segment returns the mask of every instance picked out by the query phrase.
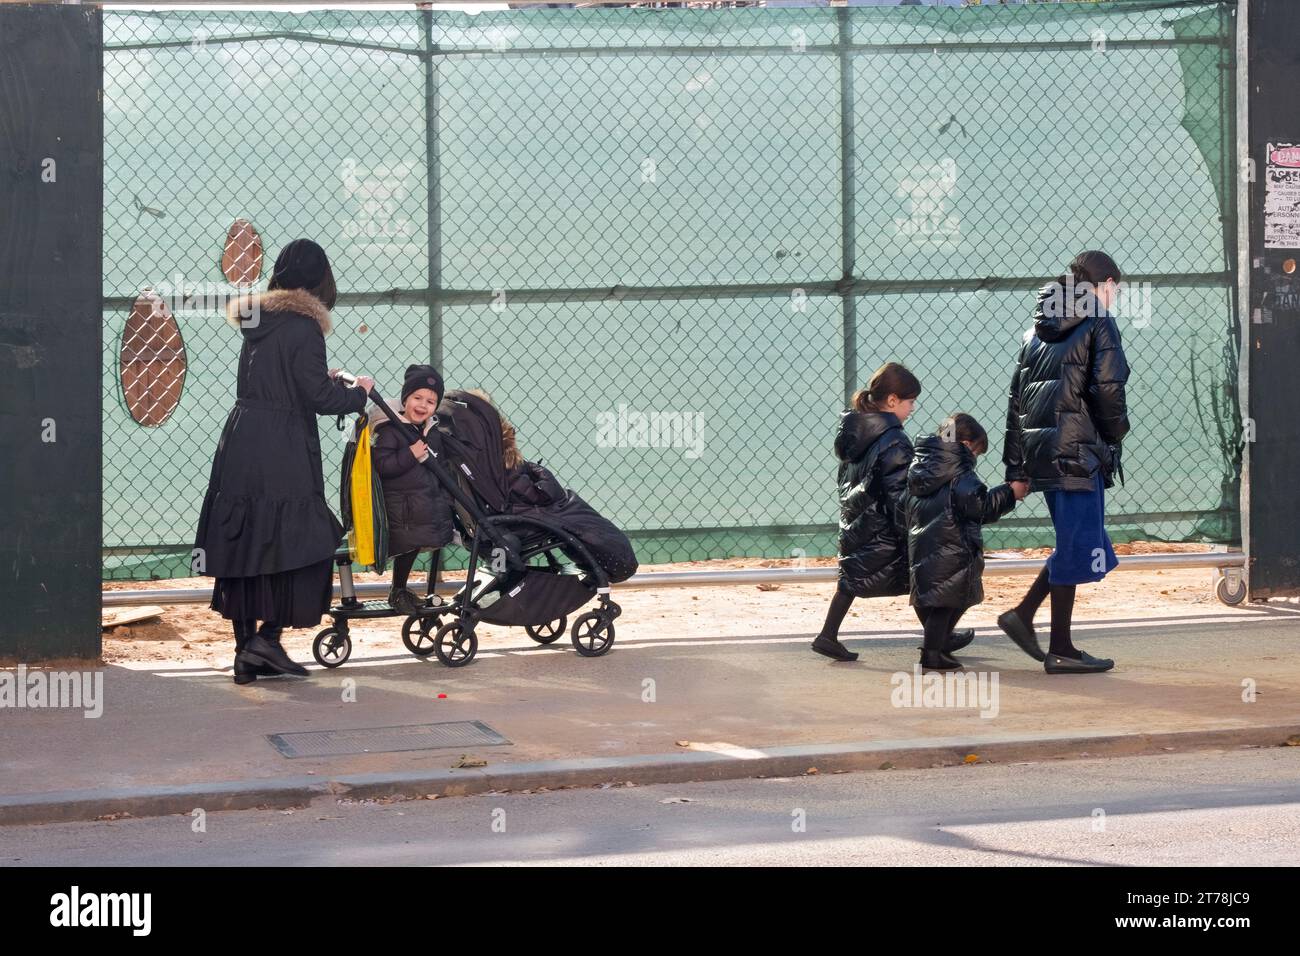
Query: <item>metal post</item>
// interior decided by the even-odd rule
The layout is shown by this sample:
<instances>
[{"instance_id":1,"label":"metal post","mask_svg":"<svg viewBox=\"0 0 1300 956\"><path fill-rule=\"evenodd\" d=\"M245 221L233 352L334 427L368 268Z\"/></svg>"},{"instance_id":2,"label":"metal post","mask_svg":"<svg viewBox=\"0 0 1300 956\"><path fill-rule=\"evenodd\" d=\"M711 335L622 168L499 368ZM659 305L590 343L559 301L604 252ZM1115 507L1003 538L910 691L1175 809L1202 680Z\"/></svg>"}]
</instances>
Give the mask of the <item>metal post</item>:
<instances>
[{"instance_id":1,"label":"metal post","mask_svg":"<svg viewBox=\"0 0 1300 956\"><path fill-rule=\"evenodd\" d=\"M841 295L843 334L843 377L844 403L847 408L856 387L857 374L856 313L856 297L853 291L856 252L855 247L855 178L854 171L855 151L853 117L854 86L853 81L853 62L850 12L847 7L837 9L840 77L841 199L842 247L842 286Z\"/></svg>"},{"instance_id":2,"label":"metal post","mask_svg":"<svg viewBox=\"0 0 1300 956\"><path fill-rule=\"evenodd\" d=\"M442 287L441 272L441 214L439 144L439 95L434 57L439 51L433 42L433 19L431 6L424 6L421 10L424 30L423 53L425 72L425 95L427 240L428 248L426 301L428 309L430 363L441 371L443 362L442 335L443 307L437 296Z\"/></svg>"},{"instance_id":3,"label":"metal post","mask_svg":"<svg viewBox=\"0 0 1300 956\"><path fill-rule=\"evenodd\" d=\"M1251 324L1253 320L1250 292L1251 264L1251 221L1250 184L1245 174L1250 153L1248 113L1249 95L1248 36L1249 0L1240 0L1236 12L1236 99L1235 122L1237 163L1235 177L1237 185L1236 239L1237 253L1237 312L1240 336L1238 364L1238 384L1239 406L1243 427L1250 423L1249 380L1251 353ZM1248 591L1252 553L1250 531L1250 491L1251 441L1243 444L1239 499L1242 546L1245 557L1243 569Z\"/></svg>"}]
</instances>

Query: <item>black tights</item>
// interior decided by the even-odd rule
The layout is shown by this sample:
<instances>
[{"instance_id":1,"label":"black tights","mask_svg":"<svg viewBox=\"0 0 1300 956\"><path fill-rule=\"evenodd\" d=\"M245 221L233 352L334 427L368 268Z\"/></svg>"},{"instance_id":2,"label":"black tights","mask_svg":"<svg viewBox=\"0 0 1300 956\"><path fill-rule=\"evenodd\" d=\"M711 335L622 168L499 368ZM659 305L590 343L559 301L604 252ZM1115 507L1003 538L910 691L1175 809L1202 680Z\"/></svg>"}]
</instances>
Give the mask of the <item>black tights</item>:
<instances>
[{"instance_id":1,"label":"black tights","mask_svg":"<svg viewBox=\"0 0 1300 956\"><path fill-rule=\"evenodd\" d=\"M854 596L838 586L829 607L823 627L819 636L831 640L838 640L838 633L844 619L854 600ZM938 646L941 647L951 633L954 626L964 613L964 609L937 609L953 612L951 620L947 621L947 629L942 640ZM926 628L929 612L933 609L916 607L914 609L922 625ZM935 628L940 625L936 620Z\"/></svg>"},{"instance_id":2,"label":"black tights","mask_svg":"<svg viewBox=\"0 0 1300 956\"><path fill-rule=\"evenodd\" d=\"M1071 632L1072 615L1076 592L1076 585L1050 585L1048 570L1045 565L1018 606L1013 611L1032 629L1033 618L1043 602L1050 594L1051 633L1050 640L1050 653L1080 659L1080 652L1072 645Z\"/></svg>"},{"instance_id":3,"label":"black tights","mask_svg":"<svg viewBox=\"0 0 1300 956\"><path fill-rule=\"evenodd\" d=\"M923 651L941 651L954 631L955 626L965 612L966 608L918 607L914 609L924 628Z\"/></svg>"},{"instance_id":4,"label":"black tights","mask_svg":"<svg viewBox=\"0 0 1300 956\"><path fill-rule=\"evenodd\" d=\"M406 587L409 575L419 554L418 549L396 556L393 560L393 579L392 588L397 589L402 589ZM433 594L439 576L441 551L436 549L432 555L427 585L427 594Z\"/></svg>"}]
</instances>

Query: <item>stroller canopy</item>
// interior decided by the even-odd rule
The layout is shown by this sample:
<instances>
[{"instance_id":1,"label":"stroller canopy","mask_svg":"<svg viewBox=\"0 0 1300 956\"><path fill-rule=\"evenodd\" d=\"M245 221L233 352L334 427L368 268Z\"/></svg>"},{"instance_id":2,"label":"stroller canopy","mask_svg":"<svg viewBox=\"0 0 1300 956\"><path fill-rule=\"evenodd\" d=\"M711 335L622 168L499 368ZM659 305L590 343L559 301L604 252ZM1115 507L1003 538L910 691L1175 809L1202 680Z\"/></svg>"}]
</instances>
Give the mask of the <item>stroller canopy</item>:
<instances>
[{"instance_id":1,"label":"stroller canopy","mask_svg":"<svg viewBox=\"0 0 1300 956\"><path fill-rule=\"evenodd\" d=\"M508 511L507 483L500 416L491 404L477 396L461 390L448 390L437 409L438 428L443 440L443 448L450 460L449 465L465 478L488 510L499 514Z\"/></svg>"}]
</instances>

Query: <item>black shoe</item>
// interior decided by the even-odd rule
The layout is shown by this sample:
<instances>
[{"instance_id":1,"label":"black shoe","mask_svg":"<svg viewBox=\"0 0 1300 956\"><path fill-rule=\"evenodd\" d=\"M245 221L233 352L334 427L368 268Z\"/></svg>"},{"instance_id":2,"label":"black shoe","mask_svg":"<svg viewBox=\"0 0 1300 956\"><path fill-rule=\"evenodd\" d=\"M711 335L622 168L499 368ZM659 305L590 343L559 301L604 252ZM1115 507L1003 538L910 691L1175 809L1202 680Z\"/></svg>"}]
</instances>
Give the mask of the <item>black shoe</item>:
<instances>
[{"instance_id":1,"label":"black shoe","mask_svg":"<svg viewBox=\"0 0 1300 956\"><path fill-rule=\"evenodd\" d=\"M405 588L392 588L389 595L389 605L406 616L418 616L424 608L422 601L415 593Z\"/></svg>"},{"instance_id":2,"label":"black shoe","mask_svg":"<svg viewBox=\"0 0 1300 956\"><path fill-rule=\"evenodd\" d=\"M937 670L942 671L962 669L963 665L944 651L930 651L922 650L920 664L923 670Z\"/></svg>"},{"instance_id":3,"label":"black shoe","mask_svg":"<svg viewBox=\"0 0 1300 956\"><path fill-rule=\"evenodd\" d=\"M837 640L819 635L811 645L813 651L836 660L848 662L857 660L859 655L855 652L850 651Z\"/></svg>"},{"instance_id":4,"label":"black shoe","mask_svg":"<svg viewBox=\"0 0 1300 956\"><path fill-rule=\"evenodd\" d=\"M291 660L279 644L271 641L259 633L249 641L236 657L236 665L241 662L250 667L260 666L269 668L272 672L297 676L308 676L308 670Z\"/></svg>"},{"instance_id":5,"label":"black shoe","mask_svg":"<svg viewBox=\"0 0 1300 956\"><path fill-rule=\"evenodd\" d=\"M1046 657L1032 628L1026 624L1015 611L1008 611L998 617L997 622L1000 628L1026 653L1038 661L1044 661Z\"/></svg>"},{"instance_id":6,"label":"black shoe","mask_svg":"<svg viewBox=\"0 0 1300 956\"><path fill-rule=\"evenodd\" d=\"M278 672L264 665L252 664L248 660L237 655L233 667L233 682L238 685L245 685L253 682L259 677L278 676Z\"/></svg>"},{"instance_id":7,"label":"black shoe","mask_svg":"<svg viewBox=\"0 0 1300 956\"><path fill-rule=\"evenodd\" d=\"M1079 674L1104 672L1114 667L1114 661L1110 659L1100 659L1093 657L1085 652L1080 651L1081 659L1076 659L1050 653L1046 655L1045 670L1047 674Z\"/></svg>"},{"instance_id":8,"label":"black shoe","mask_svg":"<svg viewBox=\"0 0 1300 956\"><path fill-rule=\"evenodd\" d=\"M973 640L975 636L975 632L972 627L971 629L954 630L943 647L943 652L950 655L956 651L968 646Z\"/></svg>"}]
</instances>

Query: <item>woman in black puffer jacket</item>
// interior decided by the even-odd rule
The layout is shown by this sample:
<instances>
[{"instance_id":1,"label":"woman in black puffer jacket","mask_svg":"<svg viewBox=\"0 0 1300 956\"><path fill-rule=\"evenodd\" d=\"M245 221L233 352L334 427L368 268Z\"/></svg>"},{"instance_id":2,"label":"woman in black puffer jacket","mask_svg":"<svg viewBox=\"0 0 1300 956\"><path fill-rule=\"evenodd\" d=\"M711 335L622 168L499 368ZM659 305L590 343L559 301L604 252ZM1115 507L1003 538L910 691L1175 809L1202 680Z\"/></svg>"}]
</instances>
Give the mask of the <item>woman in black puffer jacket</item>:
<instances>
[{"instance_id":1,"label":"woman in black puffer jacket","mask_svg":"<svg viewBox=\"0 0 1300 956\"><path fill-rule=\"evenodd\" d=\"M1121 272L1108 254L1090 250L1076 257L1067 273L1040 291L1032 329L1026 333L1010 386L1004 458L1007 480L1028 480L1031 490L1045 493L1056 536L1056 547L1021 604L999 617L998 624L1026 653L1044 662L1047 673L1088 673L1110 669L1114 661L1096 659L1072 646L1070 629L1076 584L1099 581L1118 564L1104 526L1104 489L1111 487L1117 472L1121 480L1120 445L1129 430L1125 393L1129 370L1117 325L1109 310L1117 298ZM1051 651L1044 656L1033 629L1033 616L1049 593L1051 597Z\"/></svg>"},{"instance_id":2,"label":"woman in black puffer jacket","mask_svg":"<svg viewBox=\"0 0 1300 956\"><path fill-rule=\"evenodd\" d=\"M812 650L836 660L851 661L858 658L838 640L838 630L855 597L897 596L908 592L906 529L900 506L913 449L901 426L911 413L922 388L915 376L902 365L890 361L876 370L867 387L854 394L851 410L843 412L834 448L839 461L838 486L840 504L839 579L823 628L812 644Z\"/></svg>"}]
</instances>

